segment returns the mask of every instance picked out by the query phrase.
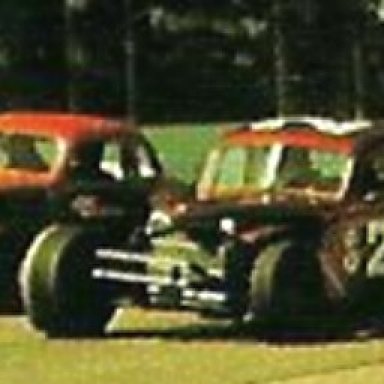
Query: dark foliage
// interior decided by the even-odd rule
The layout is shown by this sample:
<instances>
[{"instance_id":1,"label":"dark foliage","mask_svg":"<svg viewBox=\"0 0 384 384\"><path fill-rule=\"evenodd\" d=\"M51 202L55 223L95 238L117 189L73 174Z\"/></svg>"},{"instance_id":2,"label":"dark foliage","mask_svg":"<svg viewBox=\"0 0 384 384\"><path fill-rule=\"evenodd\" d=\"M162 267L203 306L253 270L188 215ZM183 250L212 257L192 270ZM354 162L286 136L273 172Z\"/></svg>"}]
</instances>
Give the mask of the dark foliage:
<instances>
[{"instance_id":1,"label":"dark foliage","mask_svg":"<svg viewBox=\"0 0 384 384\"><path fill-rule=\"evenodd\" d=\"M0 5L0 101L2 109L15 108L67 109L121 116L132 109L144 121L221 120L250 119L278 113L314 113L348 117L362 115L381 116L384 87L384 26L380 18L377 0L257 0L223 0L219 8L214 1L139 0L42 0L26 1L3 0ZM278 98L284 98L281 111Z\"/></svg>"}]
</instances>

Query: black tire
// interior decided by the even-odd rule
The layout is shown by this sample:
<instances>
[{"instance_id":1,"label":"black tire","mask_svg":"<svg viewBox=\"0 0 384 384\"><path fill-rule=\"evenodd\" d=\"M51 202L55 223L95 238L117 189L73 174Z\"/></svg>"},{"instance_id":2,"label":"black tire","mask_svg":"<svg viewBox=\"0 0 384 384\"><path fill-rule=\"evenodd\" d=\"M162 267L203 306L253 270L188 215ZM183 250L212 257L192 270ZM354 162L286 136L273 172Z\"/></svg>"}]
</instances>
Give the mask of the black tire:
<instances>
[{"instance_id":1,"label":"black tire","mask_svg":"<svg viewBox=\"0 0 384 384\"><path fill-rule=\"evenodd\" d=\"M361 325L370 325L383 329L384 325L384 302L383 298L384 284L384 277L379 277L367 278L365 275L351 280L347 285L347 296L345 300L344 312L343 313L348 319L353 321L357 326Z\"/></svg>"},{"instance_id":2,"label":"black tire","mask_svg":"<svg viewBox=\"0 0 384 384\"><path fill-rule=\"evenodd\" d=\"M253 318L268 326L274 327L301 326L313 326L315 322L319 320L319 315L325 311L326 305L324 286L319 262L311 249L306 249L289 239L283 239L265 247L256 259L250 274L249 307L249 312Z\"/></svg>"},{"instance_id":3,"label":"black tire","mask_svg":"<svg viewBox=\"0 0 384 384\"><path fill-rule=\"evenodd\" d=\"M91 269L94 262L94 249L100 244L101 238L100 233L87 231L78 226L51 226L38 235L28 251L20 272L20 280L22 300L27 314L34 327L45 332L50 336L85 336L101 334L114 313L114 308L106 294L91 277Z\"/></svg>"}]
</instances>

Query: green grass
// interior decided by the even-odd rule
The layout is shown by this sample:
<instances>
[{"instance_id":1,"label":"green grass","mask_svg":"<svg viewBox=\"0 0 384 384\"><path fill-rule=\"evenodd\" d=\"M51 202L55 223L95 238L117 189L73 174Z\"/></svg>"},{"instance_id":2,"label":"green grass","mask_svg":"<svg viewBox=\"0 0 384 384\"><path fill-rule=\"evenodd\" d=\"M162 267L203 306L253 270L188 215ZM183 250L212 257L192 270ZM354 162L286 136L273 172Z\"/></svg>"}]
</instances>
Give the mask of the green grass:
<instances>
[{"instance_id":1,"label":"green grass","mask_svg":"<svg viewBox=\"0 0 384 384\"><path fill-rule=\"evenodd\" d=\"M201 124L202 125L184 126L151 127L145 128L145 132L158 151L160 158L165 166L167 173L178 178L190 183L195 180L195 176L202 164L208 151L216 140L219 132L223 130L226 126L219 124L215 125Z\"/></svg>"},{"instance_id":2,"label":"green grass","mask_svg":"<svg viewBox=\"0 0 384 384\"><path fill-rule=\"evenodd\" d=\"M213 384L304 383L362 383L369 378L369 384L382 383L384 371L384 341L377 339L288 343L269 342L245 337L228 332L225 323L211 324L198 319L192 314L164 313L134 309L123 313L114 324L110 338L90 340L48 340L26 328L24 319L11 317L0 317L0 383L24 384L30 382L37 384L96 384L100 383L167 384L172 383L195 384Z\"/></svg>"}]
</instances>

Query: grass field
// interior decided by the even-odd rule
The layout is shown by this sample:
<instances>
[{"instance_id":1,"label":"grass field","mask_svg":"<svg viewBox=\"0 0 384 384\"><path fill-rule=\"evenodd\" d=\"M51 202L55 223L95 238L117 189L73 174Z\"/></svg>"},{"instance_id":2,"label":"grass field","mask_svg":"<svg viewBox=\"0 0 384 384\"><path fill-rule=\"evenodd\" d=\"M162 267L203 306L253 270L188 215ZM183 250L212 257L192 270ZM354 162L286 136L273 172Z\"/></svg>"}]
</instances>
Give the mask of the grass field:
<instances>
[{"instance_id":1,"label":"grass field","mask_svg":"<svg viewBox=\"0 0 384 384\"><path fill-rule=\"evenodd\" d=\"M207 152L215 141L220 131L229 126L221 124L214 125L201 124L202 125L184 126L152 127L146 128L145 133L158 151L161 159L166 169L169 174L187 182L193 182L196 173L201 166Z\"/></svg>"},{"instance_id":2,"label":"grass field","mask_svg":"<svg viewBox=\"0 0 384 384\"><path fill-rule=\"evenodd\" d=\"M194 384L242 384L275 383L298 384L343 383L354 384L368 382L374 384L383 384L384 366L384 341L377 338L290 342L267 341L255 338L247 338L233 330L225 324L205 322L188 313L165 313L135 309L124 311L113 324L109 335L102 339L66 340L45 340L42 335L29 331L23 318L11 317L0 317L0 383L23 384L30 382L36 384L96 384L100 383L167 384L171 383Z\"/></svg>"}]
</instances>

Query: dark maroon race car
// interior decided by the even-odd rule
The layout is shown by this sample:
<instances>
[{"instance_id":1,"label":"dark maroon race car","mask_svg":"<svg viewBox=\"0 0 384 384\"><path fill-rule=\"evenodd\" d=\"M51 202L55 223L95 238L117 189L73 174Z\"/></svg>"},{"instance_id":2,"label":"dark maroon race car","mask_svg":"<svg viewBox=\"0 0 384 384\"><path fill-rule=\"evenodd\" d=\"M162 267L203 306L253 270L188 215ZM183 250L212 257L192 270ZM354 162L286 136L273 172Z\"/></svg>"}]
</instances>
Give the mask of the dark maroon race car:
<instances>
[{"instance_id":1,"label":"dark maroon race car","mask_svg":"<svg viewBox=\"0 0 384 384\"><path fill-rule=\"evenodd\" d=\"M174 204L168 212L155 212L146 228L152 247L141 250L126 244L104 241L96 243L86 236L79 237L78 226L50 227L38 236L29 251L23 270L22 284L27 310L33 325L48 333L89 333L103 330L122 298L128 298L135 304L196 309L239 320L251 319L269 326L296 326L309 323L316 327L327 316L341 316L350 323L359 324L364 320L384 320L384 125L380 122L336 122L330 119L300 118L267 120L225 133L209 156L200 178L196 183L194 196ZM185 244L166 256L158 248L167 240Z\"/></svg>"}]
</instances>

